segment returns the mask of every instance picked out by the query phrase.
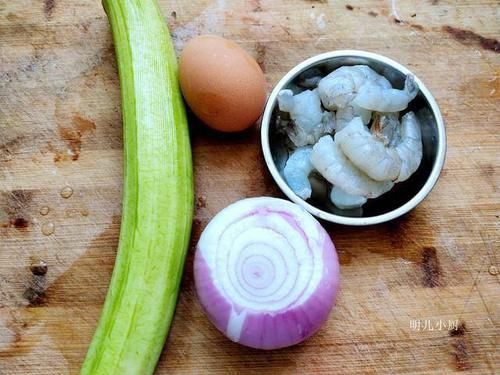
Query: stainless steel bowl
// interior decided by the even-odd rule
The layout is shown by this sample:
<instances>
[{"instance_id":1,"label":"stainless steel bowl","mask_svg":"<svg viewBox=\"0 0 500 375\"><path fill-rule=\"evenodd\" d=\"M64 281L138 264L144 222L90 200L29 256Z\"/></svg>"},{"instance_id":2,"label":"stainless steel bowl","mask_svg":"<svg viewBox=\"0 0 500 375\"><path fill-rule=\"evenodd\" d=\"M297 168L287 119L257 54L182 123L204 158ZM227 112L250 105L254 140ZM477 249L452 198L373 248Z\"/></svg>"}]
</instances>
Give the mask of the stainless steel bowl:
<instances>
[{"instance_id":1,"label":"stainless steel bowl","mask_svg":"<svg viewBox=\"0 0 500 375\"><path fill-rule=\"evenodd\" d=\"M445 128L441 113L435 100L427 88L409 69L386 57L372 53L354 50L342 50L317 55L302 62L289 71L278 83L269 97L263 114L261 130L261 140L264 157L269 170L277 184L288 198L319 218L335 223L360 226L376 224L388 221L403 215L419 204L429 193L437 181L445 160L446 144ZM297 196L289 187L280 172L288 152L283 135L277 132L275 124L279 110L277 102L277 95L283 89L290 88L297 92L297 80L312 69L319 70L325 75L342 65L367 65L384 76L392 83L393 87L402 88L407 74L413 74L420 90L419 95L409 104L409 109L416 113L421 125L423 142L423 159L419 168L407 181L398 184L389 192L376 199L369 200L360 210L340 210L331 204L327 196L314 197L306 201Z\"/></svg>"}]
</instances>

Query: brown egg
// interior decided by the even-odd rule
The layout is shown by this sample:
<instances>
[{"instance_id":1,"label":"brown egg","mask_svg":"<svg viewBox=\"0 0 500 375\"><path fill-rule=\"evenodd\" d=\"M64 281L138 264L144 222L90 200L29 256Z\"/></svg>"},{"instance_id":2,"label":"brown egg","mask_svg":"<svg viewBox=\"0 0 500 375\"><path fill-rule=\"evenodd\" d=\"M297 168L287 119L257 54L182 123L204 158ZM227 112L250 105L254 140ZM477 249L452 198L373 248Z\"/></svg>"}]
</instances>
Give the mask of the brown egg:
<instances>
[{"instance_id":1,"label":"brown egg","mask_svg":"<svg viewBox=\"0 0 500 375\"><path fill-rule=\"evenodd\" d=\"M179 69L180 86L186 101L194 113L205 123L212 128L225 132L235 132L243 130L251 126L260 116L264 106L266 97L266 84L264 75L260 67L251 56L234 42L217 36L206 35L194 38L187 43L180 56Z\"/></svg>"}]
</instances>

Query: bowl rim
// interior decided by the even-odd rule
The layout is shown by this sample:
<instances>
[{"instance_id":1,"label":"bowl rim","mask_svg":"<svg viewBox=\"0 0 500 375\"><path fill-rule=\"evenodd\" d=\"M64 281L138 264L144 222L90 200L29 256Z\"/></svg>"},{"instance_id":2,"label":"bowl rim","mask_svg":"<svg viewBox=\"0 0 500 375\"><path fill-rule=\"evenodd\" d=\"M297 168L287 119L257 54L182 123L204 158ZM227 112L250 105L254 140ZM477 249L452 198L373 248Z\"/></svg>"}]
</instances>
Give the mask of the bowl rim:
<instances>
[{"instance_id":1,"label":"bowl rim","mask_svg":"<svg viewBox=\"0 0 500 375\"><path fill-rule=\"evenodd\" d=\"M441 112L436 101L431 93L419 78L407 68L394 60L376 53L359 50L338 50L315 55L299 63L285 74L274 87L267 100L261 122L261 146L266 164L273 178L285 195L293 202L299 205L318 218L334 223L355 226L363 226L384 223L406 214L424 200L436 184L444 164L446 152L446 132ZM324 211L312 205L295 194L281 176L275 164L270 150L269 137L270 122L278 94L290 81L307 68L330 59L338 57L359 57L371 59L391 66L406 75L412 73L420 90L429 104L436 120L438 140L436 158L428 179L416 195L404 204L389 212L379 215L368 217L346 217Z\"/></svg>"}]
</instances>

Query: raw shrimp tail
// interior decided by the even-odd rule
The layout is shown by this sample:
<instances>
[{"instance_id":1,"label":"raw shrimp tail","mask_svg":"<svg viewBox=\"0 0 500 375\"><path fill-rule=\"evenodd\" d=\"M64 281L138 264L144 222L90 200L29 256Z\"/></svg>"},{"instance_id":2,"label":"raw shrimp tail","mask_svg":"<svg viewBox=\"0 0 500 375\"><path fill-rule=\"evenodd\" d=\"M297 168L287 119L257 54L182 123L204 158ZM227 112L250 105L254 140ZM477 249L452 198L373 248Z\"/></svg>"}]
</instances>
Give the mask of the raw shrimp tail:
<instances>
[{"instance_id":1,"label":"raw shrimp tail","mask_svg":"<svg viewBox=\"0 0 500 375\"><path fill-rule=\"evenodd\" d=\"M333 132L335 125L333 115L328 112L324 112L321 107L321 102L316 90L305 90L294 96L291 90L287 89L279 91L278 98L278 104L281 111L288 112L292 120L290 124L294 125L288 130L288 136L294 145L298 147L304 146L309 144L313 144L323 135Z\"/></svg>"},{"instance_id":2,"label":"raw shrimp tail","mask_svg":"<svg viewBox=\"0 0 500 375\"><path fill-rule=\"evenodd\" d=\"M288 89L284 89L286 90L281 90L278 94L278 104L279 108L281 111L290 113L293 109L294 105L293 96L293 92Z\"/></svg>"},{"instance_id":3,"label":"raw shrimp tail","mask_svg":"<svg viewBox=\"0 0 500 375\"><path fill-rule=\"evenodd\" d=\"M419 89L412 75L407 75L405 82L405 87L401 90L390 88L383 88L371 82L367 82L362 85L353 101L356 104L363 108L374 111L381 112L398 112L406 109L410 101L414 99L418 93Z\"/></svg>"},{"instance_id":4,"label":"raw shrimp tail","mask_svg":"<svg viewBox=\"0 0 500 375\"><path fill-rule=\"evenodd\" d=\"M350 209L359 208L367 202L367 198L362 196L349 194L339 187L337 186L333 186L330 195L330 199L334 205L340 209Z\"/></svg>"},{"instance_id":5,"label":"raw shrimp tail","mask_svg":"<svg viewBox=\"0 0 500 375\"><path fill-rule=\"evenodd\" d=\"M310 159L312 148L311 146L297 148L289 157L284 168L283 173L285 179L288 185L292 190L296 194L303 199L307 199L311 197L312 192L312 188L308 178L313 169Z\"/></svg>"},{"instance_id":6,"label":"raw shrimp tail","mask_svg":"<svg viewBox=\"0 0 500 375\"><path fill-rule=\"evenodd\" d=\"M419 91L418 85L416 84L414 76L410 74L408 74L405 79L404 90L407 94L409 99L408 102L409 102L414 99L417 95Z\"/></svg>"},{"instance_id":7,"label":"raw shrimp tail","mask_svg":"<svg viewBox=\"0 0 500 375\"><path fill-rule=\"evenodd\" d=\"M420 125L416 116L413 112L409 112L403 116L401 128L401 142L396 146L396 150L402 161L399 175L396 182L401 182L406 180L419 168L423 155L421 132Z\"/></svg>"}]
</instances>

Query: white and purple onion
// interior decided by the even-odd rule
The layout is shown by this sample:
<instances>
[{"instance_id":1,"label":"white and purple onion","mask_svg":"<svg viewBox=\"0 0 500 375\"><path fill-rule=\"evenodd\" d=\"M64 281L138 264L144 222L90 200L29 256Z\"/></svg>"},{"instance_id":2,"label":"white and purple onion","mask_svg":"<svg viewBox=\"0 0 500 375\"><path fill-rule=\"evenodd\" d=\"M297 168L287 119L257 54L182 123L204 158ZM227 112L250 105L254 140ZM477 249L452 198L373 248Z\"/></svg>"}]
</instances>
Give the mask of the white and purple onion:
<instances>
[{"instance_id":1,"label":"white and purple onion","mask_svg":"<svg viewBox=\"0 0 500 375\"><path fill-rule=\"evenodd\" d=\"M281 199L264 197L245 199L232 204L217 214L206 227L197 245L194 267L196 289L200 302L212 323L231 340L250 347L264 349L277 349L297 344L315 333L326 320L334 304L339 284L339 263L333 243L324 229L312 216L299 206Z\"/></svg>"}]
</instances>

